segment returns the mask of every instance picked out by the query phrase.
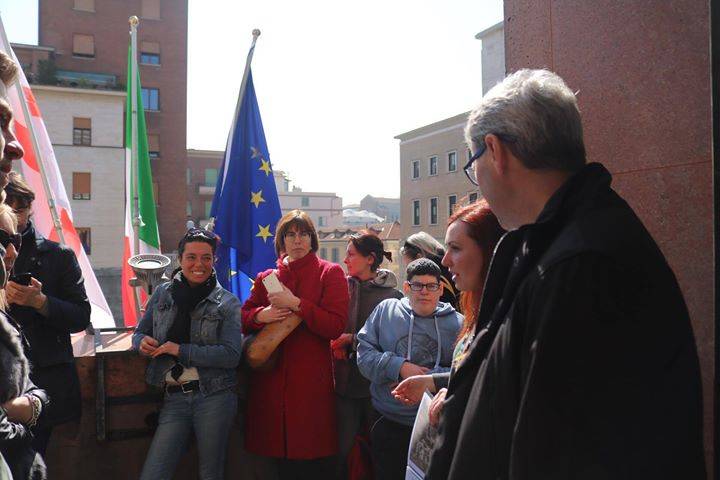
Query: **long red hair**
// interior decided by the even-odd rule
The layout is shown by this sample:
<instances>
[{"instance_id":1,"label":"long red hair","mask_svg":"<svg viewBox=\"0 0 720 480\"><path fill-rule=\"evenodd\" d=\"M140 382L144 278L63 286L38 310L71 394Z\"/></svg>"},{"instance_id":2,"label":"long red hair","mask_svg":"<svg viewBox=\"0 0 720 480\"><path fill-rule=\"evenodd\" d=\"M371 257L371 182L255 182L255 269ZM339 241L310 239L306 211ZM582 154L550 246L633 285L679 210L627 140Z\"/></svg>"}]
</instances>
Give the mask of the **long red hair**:
<instances>
[{"instance_id":1,"label":"long red hair","mask_svg":"<svg viewBox=\"0 0 720 480\"><path fill-rule=\"evenodd\" d=\"M465 317L458 339L474 330L485 281L494 250L499 240L505 232L485 200L480 201L464 206L458 206L448 220L447 227L458 220L466 224L468 236L476 242L482 252L483 260L481 269L478 273L480 280L478 289L474 291L462 292L460 298L460 308Z\"/></svg>"}]
</instances>

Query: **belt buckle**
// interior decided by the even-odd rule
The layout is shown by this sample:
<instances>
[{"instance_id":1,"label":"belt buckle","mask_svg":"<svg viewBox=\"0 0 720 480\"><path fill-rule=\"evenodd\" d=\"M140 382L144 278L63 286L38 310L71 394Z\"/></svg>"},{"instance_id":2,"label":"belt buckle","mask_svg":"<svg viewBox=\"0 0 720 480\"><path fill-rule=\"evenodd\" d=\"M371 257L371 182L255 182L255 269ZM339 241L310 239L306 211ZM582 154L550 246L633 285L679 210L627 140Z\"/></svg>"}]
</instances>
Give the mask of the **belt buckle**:
<instances>
[{"instance_id":1,"label":"belt buckle","mask_svg":"<svg viewBox=\"0 0 720 480\"><path fill-rule=\"evenodd\" d=\"M186 394L188 393L192 393L193 391L192 389L188 390L185 389L185 385L188 385L193 382L184 382L186 383L181 383L180 385L182 393Z\"/></svg>"}]
</instances>

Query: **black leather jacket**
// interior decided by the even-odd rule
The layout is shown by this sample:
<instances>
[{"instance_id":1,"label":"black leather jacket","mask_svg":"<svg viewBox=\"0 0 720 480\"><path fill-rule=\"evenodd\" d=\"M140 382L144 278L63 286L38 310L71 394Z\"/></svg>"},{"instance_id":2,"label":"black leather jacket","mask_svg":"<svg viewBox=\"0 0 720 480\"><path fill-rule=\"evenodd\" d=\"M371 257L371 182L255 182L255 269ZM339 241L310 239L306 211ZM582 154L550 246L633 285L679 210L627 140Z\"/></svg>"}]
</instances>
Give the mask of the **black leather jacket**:
<instances>
[{"instance_id":1,"label":"black leather jacket","mask_svg":"<svg viewBox=\"0 0 720 480\"><path fill-rule=\"evenodd\" d=\"M32 365L31 379L39 386L45 389L54 401L45 419L45 424L57 424L80 416L80 393L70 334L84 330L89 325L91 308L86 294L81 270L74 253L70 248L37 235L31 223L23 234L23 243L14 268L15 273L28 272L42 283L42 291L48 298L49 315L45 317L33 308L11 304L10 313L20 325L30 347L26 354Z\"/></svg>"}]
</instances>

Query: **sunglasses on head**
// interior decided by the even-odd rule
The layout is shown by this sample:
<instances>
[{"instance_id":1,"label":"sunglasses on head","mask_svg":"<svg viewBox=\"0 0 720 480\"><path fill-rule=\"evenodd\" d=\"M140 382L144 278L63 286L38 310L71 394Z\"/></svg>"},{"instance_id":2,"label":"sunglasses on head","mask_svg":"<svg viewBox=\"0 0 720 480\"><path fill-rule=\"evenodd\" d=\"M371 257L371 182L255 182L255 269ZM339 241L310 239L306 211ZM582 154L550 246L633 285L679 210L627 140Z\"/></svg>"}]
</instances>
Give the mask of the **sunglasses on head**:
<instances>
[{"instance_id":1,"label":"sunglasses on head","mask_svg":"<svg viewBox=\"0 0 720 480\"><path fill-rule=\"evenodd\" d=\"M11 234L4 230L0 228L0 244L6 249L10 244L14 245L15 249L19 252L22 242L22 235L19 233Z\"/></svg>"},{"instance_id":2,"label":"sunglasses on head","mask_svg":"<svg viewBox=\"0 0 720 480\"><path fill-rule=\"evenodd\" d=\"M217 240L217 236L213 232L200 228L193 228L188 230L185 236L187 238L191 238L202 237L206 238L210 240Z\"/></svg>"}]
</instances>

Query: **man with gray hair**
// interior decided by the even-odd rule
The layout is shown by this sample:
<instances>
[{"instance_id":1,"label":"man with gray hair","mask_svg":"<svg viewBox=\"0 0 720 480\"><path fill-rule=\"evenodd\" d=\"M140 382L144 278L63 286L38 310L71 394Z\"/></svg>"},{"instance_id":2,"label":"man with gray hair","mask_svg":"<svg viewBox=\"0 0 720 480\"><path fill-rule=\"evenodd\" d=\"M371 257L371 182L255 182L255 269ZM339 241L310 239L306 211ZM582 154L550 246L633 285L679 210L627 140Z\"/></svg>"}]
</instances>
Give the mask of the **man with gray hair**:
<instances>
[{"instance_id":1,"label":"man with gray hair","mask_svg":"<svg viewBox=\"0 0 720 480\"><path fill-rule=\"evenodd\" d=\"M581 119L575 96L560 77L546 70L519 70L489 91L467 120L466 139L473 155L464 169L509 233L498 244L487 278L474 338L467 356L451 377L441 417L440 430L427 477L431 479L677 479L705 479L702 438L702 399L698 357L686 305L674 275L659 248L628 204L611 187L611 174L599 163L586 164Z\"/></svg>"}]
</instances>

